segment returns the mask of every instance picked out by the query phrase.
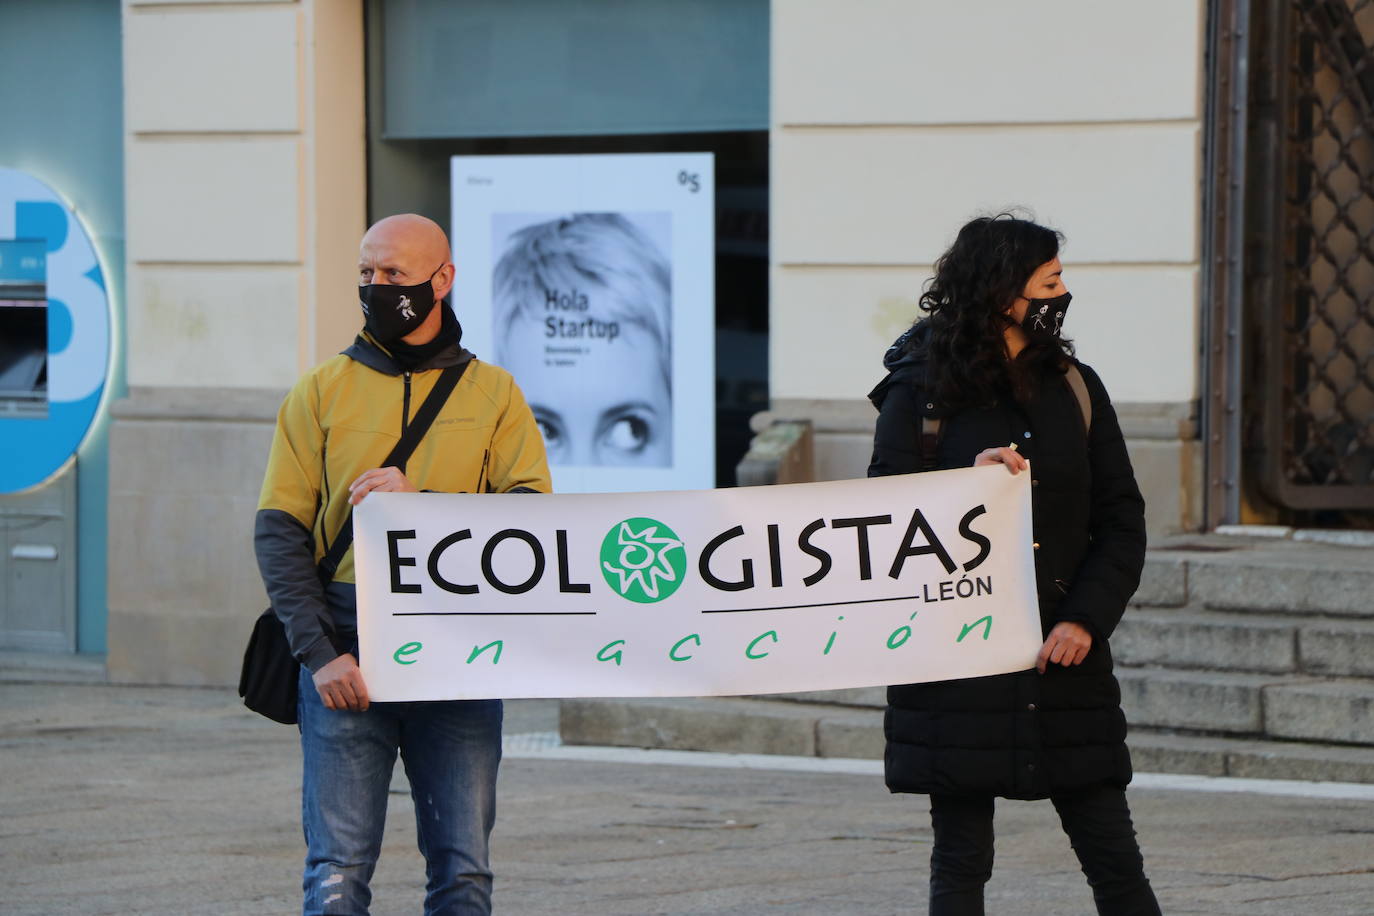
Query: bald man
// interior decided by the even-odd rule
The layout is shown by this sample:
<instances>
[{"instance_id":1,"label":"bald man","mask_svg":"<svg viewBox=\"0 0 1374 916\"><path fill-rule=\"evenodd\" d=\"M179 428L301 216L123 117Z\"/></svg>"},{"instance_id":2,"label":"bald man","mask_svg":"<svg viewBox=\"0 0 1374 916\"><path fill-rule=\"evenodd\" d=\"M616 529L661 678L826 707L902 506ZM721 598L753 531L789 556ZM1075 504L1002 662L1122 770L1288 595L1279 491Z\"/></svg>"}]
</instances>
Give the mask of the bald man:
<instances>
[{"instance_id":1,"label":"bald man","mask_svg":"<svg viewBox=\"0 0 1374 916\"><path fill-rule=\"evenodd\" d=\"M272 606L284 625L292 651L302 664L298 710L303 756L303 824L308 849L303 881L305 913L367 913L370 881L380 850L391 774L398 751L404 761L414 800L420 849L427 862L426 914L484 914L490 912L492 879L487 843L494 819L496 773L500 758L502 708L500 700L372 704L357 662L356 604L352 550L347 551L332 577L323 577L316 567L347 522L352 507L376 491L493 492L549 492L550 484L543 442L530 409L508 372L479 360L462 347L460 323L444 300L455 279L448 241L438 224L408 213L383 219L368 230L360 245L358 280L365 327L348 349L307 372L289 392L281 408L256 518L254 548ZM398 468L381 466L445 368L463 366L463 375L412 456Z\"/></svg>"}]
</instances>

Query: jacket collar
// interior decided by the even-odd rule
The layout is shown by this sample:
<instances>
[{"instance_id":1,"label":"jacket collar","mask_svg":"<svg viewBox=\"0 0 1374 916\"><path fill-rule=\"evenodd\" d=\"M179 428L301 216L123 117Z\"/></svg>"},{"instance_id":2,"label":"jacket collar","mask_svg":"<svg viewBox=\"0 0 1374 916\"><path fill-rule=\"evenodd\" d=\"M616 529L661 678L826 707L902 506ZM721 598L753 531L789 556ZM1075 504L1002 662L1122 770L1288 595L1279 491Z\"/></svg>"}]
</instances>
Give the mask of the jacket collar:
<instances>
[{"instance_id":1,"label":"jacket collar","mask_svg":"<svg viewBox=\"0 0 1374 916\"><path fill-rule=\"evenodd\" d=\"M393 376L404 374L407 370L389 351L364 330L357 335L352 345L345 349L342 354L376 371ZM437 351L422 363L409 370L415 372L446 368L463 364L476 357L461 345L462 329L445 301L438 306L446 310L444 317L446 326L451 322L456 330L453 342Z\"/></svg>"}]
</instances>

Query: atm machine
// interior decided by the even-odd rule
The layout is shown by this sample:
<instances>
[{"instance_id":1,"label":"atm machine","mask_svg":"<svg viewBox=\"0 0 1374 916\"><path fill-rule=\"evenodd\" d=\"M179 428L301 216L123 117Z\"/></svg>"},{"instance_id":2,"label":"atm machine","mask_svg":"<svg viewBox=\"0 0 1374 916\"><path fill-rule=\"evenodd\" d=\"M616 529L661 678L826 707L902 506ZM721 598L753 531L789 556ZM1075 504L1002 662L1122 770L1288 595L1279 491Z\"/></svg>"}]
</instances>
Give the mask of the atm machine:
<instances>
[{"instance_id":1,"label":"atm machine","mask_svg":"<svg viewBox=\"0 0 1374 916\"><path fill-rule=\"evenodd\" d=\"M110 363L111 313L104 277L90 235L62 196L32 175L0 167L0 650L75 652L77 645L77 506L78 454L100 412Z\"/></svg>"}]
</instances>

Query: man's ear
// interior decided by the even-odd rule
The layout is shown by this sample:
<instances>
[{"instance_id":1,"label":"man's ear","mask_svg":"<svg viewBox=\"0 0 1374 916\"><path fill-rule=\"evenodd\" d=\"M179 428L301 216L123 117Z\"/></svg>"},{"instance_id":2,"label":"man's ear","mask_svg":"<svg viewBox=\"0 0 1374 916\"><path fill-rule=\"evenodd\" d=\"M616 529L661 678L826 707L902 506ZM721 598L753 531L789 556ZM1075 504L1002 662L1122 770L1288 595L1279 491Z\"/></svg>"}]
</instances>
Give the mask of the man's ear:
<instances>
[{"instance_id":1,"label":"man's ear","mask_svg":"<svg viewBox=\"0 0 1374 916\"><path fill-rule=\"evenodd\" d=\"M445 264L434 277L433 282L436 301L443 299L451 291L455 277L455 266L451 262Z\"/></svg>"}]
</instances>

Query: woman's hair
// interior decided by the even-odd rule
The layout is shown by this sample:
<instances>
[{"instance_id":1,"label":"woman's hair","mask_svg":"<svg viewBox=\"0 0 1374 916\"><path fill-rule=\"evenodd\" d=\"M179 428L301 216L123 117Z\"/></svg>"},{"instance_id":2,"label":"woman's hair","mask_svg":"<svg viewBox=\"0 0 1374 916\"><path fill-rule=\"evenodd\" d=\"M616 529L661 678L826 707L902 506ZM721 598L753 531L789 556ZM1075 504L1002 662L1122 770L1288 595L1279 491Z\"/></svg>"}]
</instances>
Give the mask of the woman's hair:
<instances>
[{"instance_id":1,"label":"woman's hair","mask_svg":"<svg viewBox=\"0 0 1374 916\"><path fill-rule=\"evenodd\" d=\"M542 322L550 312L550 302L574 292L586 293L590 288L604 293L585 314L570 312L567 317L589 317L636 326L648 332L655 341L666 378L671 388L671 274L666 258L650 238L620 213L577 213L525 227L513 234L493 271L493 300L507 304L501 315L507 324L496 333L502 347L515 317L522 315Z\"/></svg>"},{"instance_id":2,"label":"woman's hair","mask_svg":"<svg viewBox=\"0 0 1374 916\"><path fill-rule=\"evenodd\" d=\"M996 400L1009 386L1014 396L1024 399L1033 391L1036 379L1047 366L1062 367L1074 351L1070 341L1060 338L1031 340L1013 362L1006 358L1004 330L1015 321L1006 313L1018 297L1037 268L1057 257L1062 236L1056 231L1003 212L995 216L976 218L961 228L953 244L935 263L935 273L919 299L920 308L929 314L928 354L934 400L948 408L986 405Z\"/></svg>"}]
</instances>

